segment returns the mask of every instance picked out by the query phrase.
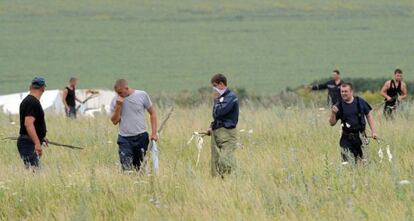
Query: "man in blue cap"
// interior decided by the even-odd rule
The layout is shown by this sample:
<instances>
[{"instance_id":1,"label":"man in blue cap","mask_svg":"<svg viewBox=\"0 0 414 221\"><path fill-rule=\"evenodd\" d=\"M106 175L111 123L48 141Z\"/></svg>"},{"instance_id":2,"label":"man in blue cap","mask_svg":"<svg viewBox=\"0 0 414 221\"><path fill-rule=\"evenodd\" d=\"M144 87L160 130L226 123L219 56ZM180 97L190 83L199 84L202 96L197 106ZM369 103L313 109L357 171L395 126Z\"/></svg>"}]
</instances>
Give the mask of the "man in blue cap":
<instances>
[{"instance_id":1,"label":"man in blue cap","mask_svg":"<svg viewBox=\"0 0 414 221\"><path fill-rule=\"evenodd\" d=\"M35 168L39 167L39 159L42 154L42 143L46 141L47 145L47 140L45 139L47 130L44 116L44 112L40 102L40 99L45 90L46 84L44 78L40 77L35 77L31 82L29 95L25 98L24 98L20 105L20 135L17 141L17 145L20 156L25 164L26 168Z\"/></svg>"}]
</instances>

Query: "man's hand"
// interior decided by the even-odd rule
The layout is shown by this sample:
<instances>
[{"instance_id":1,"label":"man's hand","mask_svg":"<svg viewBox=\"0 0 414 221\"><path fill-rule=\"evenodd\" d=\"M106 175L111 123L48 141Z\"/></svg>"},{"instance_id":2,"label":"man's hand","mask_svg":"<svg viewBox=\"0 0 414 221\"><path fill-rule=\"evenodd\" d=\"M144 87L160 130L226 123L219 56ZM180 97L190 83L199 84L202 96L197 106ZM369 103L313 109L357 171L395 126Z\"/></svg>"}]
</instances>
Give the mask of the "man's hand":
<instances>
[{"instance_id":1,"label":"man's hand","mask_svg":"<svg viewBox=\"0 0 414 221\"><path fill-rule=\"evenodd\" d=\"M334 114L338 113L339 110L337 106L335 105L334 104L331 108L332 113Z\"/></svg>"},{"instance_id":2,"label":"man's hand","mask_svg":"<svg viewBox=\"0 0 414 221\"><path fill-rule=\"evenodd\" d=\"M42 155L42 147L40 143L39 144L35 144L35 152L40 158Z\"/></svg>"},{"instance_id":3,"label":"man's hand","mask_svg":"<svg viewBox=\"0 0 414 221\"><path fill-rule=\"evenodd\" d=\"M376 132L372 132L372 134L371 135L373 139L377 139L378 137L378 136Z\"/></svg>"},{"instance_id":4,"label":"man's hand","mask_svg":"<svg viewBox=\"0 0 414 221\"><path fill-rule=\"evenodd\" d=\"M208 128L206 132L207 137L208 136L211 136L212 132L212 128Z\"/></svg>"},{"instance_id":5,"label":"man's hand","mask_svg":"<svg viewBox=\"0 0 414 221\"><path fill-rule=\"evenodd\" d=\"M65 106L65 113L67 113L68 115L70 108L69 110L69 106Z\"/></svg>"},{"instance_id":6,"label":"man's hand","mask_svg":"<svg viewBox=\"0 0 414 221\"><path fill-rule=\"evenodd\" d=\"M216 98L220 97L220 93L218 91L214 90L213 93L212 93L214 98Z\"/></svg>"},{"instance_id":7,"label":"man's hand","mask_svg":"<svg viewBox=\"0 0 414 221\"><path fill-rule=\"evenodd\" d=\"M392 101L394 99L392 97L388 96L386 97L386 101Z\"/></svg>"},{"instance_id":8,"label":"man's hand","mask_svg":"<svg viewBox=\"0 0 414 221\"><path fill-rule=\"evenodd\" d=\"M120 96L118 96L116 100L116 105L121 106L122 106L123 102L124 102L124 98Z\"/></svg>"},{"instance_id":9,"label":"man's hand","mask_svg":"<svg viewBox=\"0 0 414 221\"><path fill-rule=\"evenodd\" d=\"M153 141L158 141L158 134L153 134L155 133L151 134L150 139Z\"/></svg>"},{"instance_id":10,"label":"man's hand","mask_svg":"<svg viewBox=\"0 0 414 221\"><path fill-rule=\"evenodd\" d=\"M398 101L402 102L404 98L400 96L398 97Z\"/></svg>"},{"instance_id":11,"label":"man's hand","mask_svg":"<svg viewBox=\"0 0 414 221\"><path fill-rule=\"evenodd\" d=\"M49 145L49 140L46 138L43 139L43 143L47 148Z\"/></svg>"}]
</instances>

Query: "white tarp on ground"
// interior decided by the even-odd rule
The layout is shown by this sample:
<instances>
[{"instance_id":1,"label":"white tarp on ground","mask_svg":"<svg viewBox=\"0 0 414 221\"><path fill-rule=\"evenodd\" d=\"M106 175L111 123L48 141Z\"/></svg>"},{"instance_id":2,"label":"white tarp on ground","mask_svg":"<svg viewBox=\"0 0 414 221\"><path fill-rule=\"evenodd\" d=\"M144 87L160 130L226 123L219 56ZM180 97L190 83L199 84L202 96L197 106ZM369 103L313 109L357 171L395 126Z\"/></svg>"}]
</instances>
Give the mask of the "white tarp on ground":
<instances>
[{"instance_id":1,"label":"white tarp on ground","mask_svg":"<svg viewBox=\"0 0 414 221\"><path fill-rule=\"evenodd\" d=\"M78 101L76 105L80 107L78 113L90 116L97 112L101 112L110 113L110 104L115 94L113 91L103 90L92 90L98 92L82 106ZM64 113L64 106L62 100L62 91L58 90L46 90L42 96L40 101L43 108L46 112ZM7 114L18 114L21 101L28 95L28 92L22 92L18 93L0 96L0 110ZM76 96L82 101L91 96L90 90L76 90Z\"/></svg>"}]
</instances>

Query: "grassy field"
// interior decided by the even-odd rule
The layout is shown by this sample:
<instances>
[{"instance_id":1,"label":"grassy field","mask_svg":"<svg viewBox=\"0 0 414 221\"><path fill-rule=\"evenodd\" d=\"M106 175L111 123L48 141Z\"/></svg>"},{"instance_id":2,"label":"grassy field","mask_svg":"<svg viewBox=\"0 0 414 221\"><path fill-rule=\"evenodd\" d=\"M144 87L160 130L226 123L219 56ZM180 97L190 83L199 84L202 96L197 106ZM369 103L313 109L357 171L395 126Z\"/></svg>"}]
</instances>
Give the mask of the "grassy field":
<instances>
[{"instance_id":1,"label":"grassy field","mask_svg":"<svg viewBox=\"0 0 414 221\"><path fill-rule=\"evenodd\" d=\"M239 167L235 174L224 180L210 178L209 172L210 142L206 139L198 168L195 164L197 153L194 144L186 145L193 131L205 129L210 120L210 108L205 106L194 109L176 109L159 143L160 151L160 174L153 183L153 176L122 175L119 169L116 140L116 129L105 116L69 121L60 116L47 115L49 139L84 146L86 150L74 151L58 147L47 148L42 159L42 170L35 174L24 170L14 143L2 141L0 151L0 220L411 220L414 213L413 207L414 193L413 184L398 184L402 180L414 181L414 146L412 140L413 129L412 124L412 107L408 107L395 122L386 122L376 113L379 135L390 145L393 158L392 164L385 158L381 163L377 155L378 147L386 147L372 142L367 150L370 162L365 166L341 166L338 144L339 127L328 127L328 112L317 109L304 110L300 107L284 109L278 107L266 108L243 106L238 129L246 131L239 133L242 146L236 153ZM0 115L0 136L16 135L19 127L9 124L8 116ZM155 194L160 200L160 208L155 206L149 201ZM160 109L161 118L166 112Z\"/></svg>"},{"instance_id":2,"label":"grassy field","mask_svg":"<svg viewBox=\"0 0 414 221\"><path fill-rule=\"evenodd\" d=\"M414 3L408 0L392 1L383 0L317 1L269 1L244 0L214 1L150 1L146 0L138 1L127 0L117 1L58 1L46 0L33 2L25 0L5 0L0 3L0 94L24 91L33 76L40 74L47 77L49 88L62 88L69 76L74 75L81 77L80 88L111 88L115 79L122 77L130 79L133 85L151 92L174 92L187 89L192 90L208 85L208 80L213 73L223 72L229 75L232 85L260 93L277 92L288 86L294 87L329 75L333 68L340 68L347 77L389 77L397 66L406 71L408 79L414 80L410 74L414 68L412 60L413 48Z\"/></svg>"}]
</instances>

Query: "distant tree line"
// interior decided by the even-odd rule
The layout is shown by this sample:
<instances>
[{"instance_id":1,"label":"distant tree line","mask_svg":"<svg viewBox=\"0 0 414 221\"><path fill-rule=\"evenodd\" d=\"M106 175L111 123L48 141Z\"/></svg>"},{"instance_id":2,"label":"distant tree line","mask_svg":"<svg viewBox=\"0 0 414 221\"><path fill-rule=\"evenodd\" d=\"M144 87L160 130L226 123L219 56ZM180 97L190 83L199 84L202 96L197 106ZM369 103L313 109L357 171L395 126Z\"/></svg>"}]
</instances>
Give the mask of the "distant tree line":
<instances>
[{"instance_id":1,"label":"distant tree line","mask_svg":"<svg viewBox=\"0 0 414 221\"><path fill-rule=\"evenodd\" d=\"M286 107L290 107L295 105L316 106L323 106L327 104L327 93L323 91L318 92L314 92L303 86L292 88L288 87L281 91L272 93L262 94L255 94L242 87L232 87L232 89L238 96L241 105L258 105L266 107L270 107L276 105L281 105ZM158 106L165 106L174 105L182 107L191 107L203 105L211 105L213 100L212 97L212 87L202 87L195 91L187 90L172 94L158 94L152 95L152 98ZM379 92L384 83L390 79L382 78L375 79L373 78L347 78L343 81L352 83L358 95L363 97L367 100L374 103L383 101L383 99L380 95ZM406 81L409 95L414 95L414 82L410 81ZM310 85L324 83L330 79L321 79L311 83Z\"/></svg>"},{"instance_id":2,"label":"distant tree line","mask_svg":"<svg viewBox=\"0 0 414 221\"><path fill-rule=\"evenodd\" d=\"M387 80L391 80L388 78L344 78L343 80L346 82L352 83L353 85L355 90L359 92L368 92L366 91L375 92L379 92L384 84ZM412 81L405 81L407 85L408 94L413 95L414 93L414 82ZM323 83L331 79L326 79L323 79L312 82L312 86L314 84L318 84Z\"/></svg>"}]
</instances>

